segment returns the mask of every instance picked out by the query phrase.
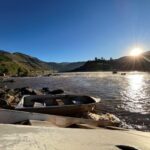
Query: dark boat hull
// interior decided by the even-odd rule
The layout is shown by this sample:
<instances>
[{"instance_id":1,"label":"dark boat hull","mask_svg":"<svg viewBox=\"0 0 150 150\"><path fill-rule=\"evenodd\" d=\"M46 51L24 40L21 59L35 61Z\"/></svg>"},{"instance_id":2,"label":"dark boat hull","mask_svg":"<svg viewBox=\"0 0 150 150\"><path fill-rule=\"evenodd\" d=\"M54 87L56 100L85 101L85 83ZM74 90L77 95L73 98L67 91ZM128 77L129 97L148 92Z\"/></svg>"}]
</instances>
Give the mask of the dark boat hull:
<instances>
[{"instance_id":1,"label":"dark boat hull","mask_svg":"<svg viewBox=\"0 0 150 150\"><path fill-rule=\"evenodd\" d=\"M87 104L77 105L61 106L45 107L38 107L34 108L30 107L26 108L16 108L16 110L21 111L34 112L38 113L51 114L57 115L70 116L76 116L84 114L84 113L93 111L96 105L97 104L93 103L91 104Z\"/></svg>"}]
</instances>

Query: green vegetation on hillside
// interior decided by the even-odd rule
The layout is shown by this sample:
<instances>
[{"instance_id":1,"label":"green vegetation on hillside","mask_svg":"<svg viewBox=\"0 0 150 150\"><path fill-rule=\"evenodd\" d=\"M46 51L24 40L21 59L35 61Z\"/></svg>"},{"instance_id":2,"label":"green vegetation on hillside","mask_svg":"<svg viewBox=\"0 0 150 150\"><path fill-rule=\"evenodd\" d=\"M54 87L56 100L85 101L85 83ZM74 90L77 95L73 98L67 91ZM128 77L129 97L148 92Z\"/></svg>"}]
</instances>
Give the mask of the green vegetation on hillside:
<instances>
[{"instance_id":1,"label":"green vegetation on hillside","mask_svg":"<svg viewBox=\"0 0 150 150\"><path fill-rule=\"evenodd\" d=\"M27 55L19 53L9 53L4 51L0 51L0 74L6 73L4 74L12 75L25 76L37 73L43 72L43 70L50 70L47 64L37 59Z\"/></svg>"},{"instance_id":2,"label":"green vegetation on hillside","mask_svg":"<svg viewBox=\"0 0 150 150\"><path fill-rule=\"evenodd\" d=\"M31 75L48 74L54 72L59 72L72 70L81 66L85 63L84 62L66 63L61 63L45 62L38 59L34 57L32 57L28 55L16 52L17 53L11 53L1 50L0 51L0 75L2 75L4 73L9 75L26 76Z\"/></svg>"}]
</instances>

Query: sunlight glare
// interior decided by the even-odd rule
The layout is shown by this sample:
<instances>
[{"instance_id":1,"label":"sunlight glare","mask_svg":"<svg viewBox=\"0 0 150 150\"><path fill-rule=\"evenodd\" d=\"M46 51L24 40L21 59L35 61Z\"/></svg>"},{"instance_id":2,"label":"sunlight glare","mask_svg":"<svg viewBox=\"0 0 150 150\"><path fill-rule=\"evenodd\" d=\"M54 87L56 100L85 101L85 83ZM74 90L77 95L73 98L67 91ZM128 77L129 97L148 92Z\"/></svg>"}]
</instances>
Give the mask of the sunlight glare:
<instances>
[{"instance_id":1,"label":"sunlight glare","mask_svg":"<svg viewBox=\"0 0 150 150\"><path fill-rule=\"evenodd\" d=\"M134 91L137 92L138 90L138 93L141 88L142 90L143 82L143 75L132 75L128 77L129 81L130 88L133 93L131 94L135 94Z\"/></svg>"},{"instance_id":2,"label":"sunlight glare","mask_svg":"<svg viewBox=\"0 0 150 150\"><path fill-rule=\"evenodd\" d=\"M141 98L142 100L145 96L146 98L146 94L144 90L143 91L144 85L144 79L143 75L135 74L137 75L129 75L128 77L128 81L129 85L128 86L128 90L126 92L128 93L126 93L129 97L130 98L126 100L126 105L127 105L126 109L132 112L142 112L144 111L143 104L141 102Z\"/></svg>"},{"instance_id":3,"label":"sunlight glare","mask_svg":"<svg viewBox=\"0 0 150 150\"><path fill-rule=\"evenodd\" d=\"M143 51L143 50L139 48L135 48L131 50L130 55L131 56L139 56Z\"/></svg>"}]
</instances>

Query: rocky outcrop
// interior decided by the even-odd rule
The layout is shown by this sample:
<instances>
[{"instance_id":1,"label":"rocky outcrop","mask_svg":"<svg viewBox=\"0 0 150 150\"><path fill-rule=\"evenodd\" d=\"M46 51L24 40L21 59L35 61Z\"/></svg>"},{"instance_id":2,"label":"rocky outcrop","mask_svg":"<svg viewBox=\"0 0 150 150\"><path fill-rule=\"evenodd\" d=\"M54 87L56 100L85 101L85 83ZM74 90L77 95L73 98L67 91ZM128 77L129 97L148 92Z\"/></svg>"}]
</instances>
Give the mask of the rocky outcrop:
<instances>
[{"instance_id":1,"label":"rocky outcrop","mask_svg":"<svg viewBox=\"0 0 150 150\"><path fill-rule=\"evenodd\" d=\"M6 106L15 106L17 103L18 105L18 103L24 95L41 95L50 94L52 95L61 94L65 92L61 89L52 90L52 91L47 87L45 87L41 89L33 89L29 87L23 87L21 88L12 89L4 88L0 88L0 107L4 107L3 108Z\"/></svg>"}]
</instances>

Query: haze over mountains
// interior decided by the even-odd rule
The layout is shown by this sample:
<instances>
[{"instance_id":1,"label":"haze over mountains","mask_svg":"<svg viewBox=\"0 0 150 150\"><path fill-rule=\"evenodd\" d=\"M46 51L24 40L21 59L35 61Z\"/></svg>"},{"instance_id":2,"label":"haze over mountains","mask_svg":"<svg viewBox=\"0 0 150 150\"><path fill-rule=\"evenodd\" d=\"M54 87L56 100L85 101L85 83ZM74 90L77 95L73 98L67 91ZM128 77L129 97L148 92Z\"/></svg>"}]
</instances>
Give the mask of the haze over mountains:
<instances>
[{"instance_id":1,"label":"haze over mountains","mask_svg":"<svg viewBox=\"0 0 150 150\"><path fill-rule=\"evenodd\" d=\"M63 63L49 62L45 62L34 57L24 54L18 52L14 53L7 52L2 50L0 50L0 73L4 73L12 75L16 75L16 74L20 73L21 76L26 75L37 72L40 74L45 71L49 72L53 72L55 71L59 72L72 71L110 71L115 70L130 71L134 70L141 71L150 71L150 51L143 53L141 56L137 57L126 56L118 59L112 60L114 59L106 60L104 58L98 59L100 58L95 58L95 60L84 62L78 62L66 63L68 62Z\"/></svg>"}]
</instances>

